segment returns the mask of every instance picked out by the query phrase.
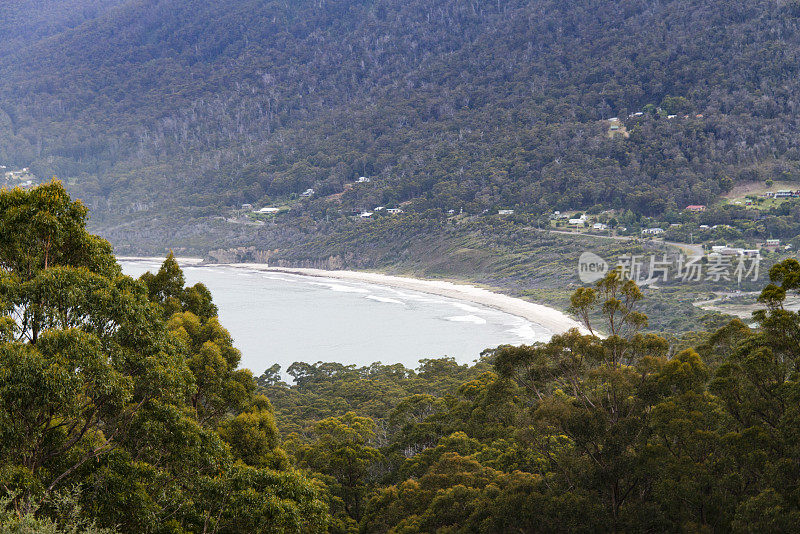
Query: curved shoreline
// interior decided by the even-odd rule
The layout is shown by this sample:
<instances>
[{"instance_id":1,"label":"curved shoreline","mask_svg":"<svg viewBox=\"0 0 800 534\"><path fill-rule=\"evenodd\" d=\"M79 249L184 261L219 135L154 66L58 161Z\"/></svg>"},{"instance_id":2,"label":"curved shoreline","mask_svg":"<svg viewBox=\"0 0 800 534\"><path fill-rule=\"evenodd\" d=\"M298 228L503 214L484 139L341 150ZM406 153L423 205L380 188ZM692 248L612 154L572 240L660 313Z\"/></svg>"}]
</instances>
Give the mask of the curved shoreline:
<instances>
[{"instance_id":1,"label":"curved shoreline","mask_svg":"<svg viewBox=\"0 0 800 534\"><path fill-rule=\"evenodd\" d=\"M575 320L559 310L464 283L403 277L363 271L331 270L304 268L271 267L262 263L224 263L204 264L199 258L176 258L179 263L196 267L209 266L221 266L295 275L364 283L424 293L472 303L513 315L541 326L553 334L559 334L576 327L585 334L586 328ZM147 257L119 257L120 261L147 261L162 262L163 258Z\"/></svg>"},{"instance_id":2,"label":"curved shoreline","mask_svg":"<svg viewBox=\"0 0 800 534\"><path fill-rule=\"evenodd\" d=\"M576 321L559 310L471 285L446 281L430 280L360 271L330 270L303 268L270 267L266 264L250 263L215 264L213 265L244 268L269 272L374 284L376 285L425 293L472 303L513 315L539 325L554 334L560 334L572 328L577 328L585 332L585 328Z\"/></svg>"}]
</instances>

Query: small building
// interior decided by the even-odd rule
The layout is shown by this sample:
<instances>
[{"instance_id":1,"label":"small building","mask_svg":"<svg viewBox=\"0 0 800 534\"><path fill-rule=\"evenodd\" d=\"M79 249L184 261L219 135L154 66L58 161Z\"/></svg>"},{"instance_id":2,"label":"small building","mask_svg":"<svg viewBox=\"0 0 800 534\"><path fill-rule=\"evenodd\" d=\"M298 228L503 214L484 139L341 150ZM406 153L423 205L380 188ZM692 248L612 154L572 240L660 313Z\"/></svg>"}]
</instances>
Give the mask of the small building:
<instances>
[{"instance_id":1,"label":"small building","mask_svg":"<svg viewBox=\"0 0 800 534\"><path fill-rule=\"evenodd\" d=\"M512 209L502 209L498 210L498 212L499 215L512 215L514 214L514 210Z\"/></svg>"},{"instance_id":2,"label":"small building","mask_svg":"<svg viewBox=\"0 0 800 534\"><path fill-rule=\"evenodd\" d=\"M376 206L373 211L382 211L386 209L384 206Z\"/></svg>"},{"instance_id":3,"label":"small building","mask_svg":"<svg viewBox=\"0 0 800 534\"><path fill-rule=\"evenodd\" d=\"M736 256L743 255L745 249L730 247L724 247L718 252L724 256Z\"/></svg>"},{"instance_id":4,"label":"small building","mask_svg":"<svg viewBox=\"0 0 800 534\"><path fill-rule=\"evenodd\" d=\"M687 210L685 211L696 212L702 212L706 211L707 207L704 205L688 205L685 209Z\"/></svg>"},{"instance_id":5,"label":"small building","mask_svg":"<svg viewBox=\"0 0 800 534\"><path fill-rule=\"evenodd\" d=\"M252 205L248 203L245 203L241 205L241 210L246 211L250 211L254 208L253 207Z\"/></svg>"},{"instance_id":6,"label":"small building","mask_svg":"<svg viewBox=\"0 0 800 534\"><path fill-rule=\"evenodd\" d=\"M793 195L793 191L789 190L780 190L775 193L774 198L778 199L779 198L791 198Z\"/></svg>"},{"instance_id":7,"label":"small building","mask_svg":"<svg viewBox=\"0 0 800 534\"><path fill-rule=\"evenodd\" d=\"M657 227L652 227L654 228L649 228L642 230L642 234L645 235L659 235L664 233L665 231L664 229Z\"/></svg>"},{"instance_id":8,"label":"small building","mask_svg":"<svg viewBox=\"0 0 800 534\"><path fill-rule=\"evenodd\" d=\"M357 182L360 183L370 183L371 181L370 177L362 176L358 178Z\"/></svg>"},{"instance_id":9,"label":"small building","mask_svg":"<svg viewBox=\"0 0 800 534\"><path fill-rule=\"evenodd\" d=\"M398 208L389 208L388 210L387 208L387 213L392 214L401 214L405 212L402 209Z\"/></svg>"},{"instance_id":10,"label":"small building","mask_svg":"<svg viewBox=\"0 0 800 534\"><path fill-rule=\"evenodd\" d=\"M260 209L255 213L266 214L272 214L280 212L280 208L274 207L263 207Z\"/></svg>"},{"instance_id":11,"label":"small building","mask_svg":"<svg viewBox=\"0 0 800 534\"><path fill-rule=\"evenodd\" d=\"M608 229L608 225L598 222L599 223L595 223L592 228L595 230L604 231Z\"/></svg>"},{"instance_id":12,"label":"small building","mask_svg":"<svg viewBox=\"0 0 800 534\"><path fill-rule=\"evenodd\" d=\"M312 188L308 188L308 189L304 191L301 195L303 197L310 197L314 195L315 194L315 190Z\"/></svg>"},{"instance_id":13,"label":"small building","mask_svg":"<svg viewBox=\"0 0 800 534\"><path fill-rule=\"evenodd\" d=\"M766 247L776 247L780 245L780 239L767 239L765 243Z\"/></svg>"}]
</instances>

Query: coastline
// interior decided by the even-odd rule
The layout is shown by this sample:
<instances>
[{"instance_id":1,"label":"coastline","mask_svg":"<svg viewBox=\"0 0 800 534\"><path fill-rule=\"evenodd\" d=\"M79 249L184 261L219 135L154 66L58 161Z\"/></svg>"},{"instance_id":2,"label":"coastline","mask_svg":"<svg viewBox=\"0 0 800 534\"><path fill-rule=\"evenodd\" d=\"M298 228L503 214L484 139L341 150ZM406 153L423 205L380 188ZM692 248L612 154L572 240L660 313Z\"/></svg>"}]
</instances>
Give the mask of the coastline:
<instances>
[{"instance_id":1,"label":"coastline","mask_svg":"<svg viewBox=\"0 0 800 534\"><path fill-rule=\"evenodd\" d=\"M424 293L476 304L516 316L541 326L553 334L560 334L575 327L583 333L588 333L587 329L577 321L557 309L468 284L441 280L431 280L362 271L338 270L328 270L309 268L272 267L263 263L221 263L205 264L201 258L177 257L179 264L197 267L221 266L300 276L364 283ZM136 256L119 256L118 261L139 261L162 262L164 258Z\"/></svg>"},{"instance_id":2,"label":"coastline","mask_svg":"<svg viewBox=\"0 0 800 534\"><path fill-rule=\"evenodd\" d=\"M468 284L446 281L422 279L362 271L336 270L328 270L309 268L270 267L267 263L224 263L204 264L200 258L178 257L177 260L180 264L198 267L207 266L222 266L309 277L313 277L372 284L382 286L419 292L472 303L513 315L539 325L555 335L577 327L582 333L588 333L586 328L577 321L557 309ZM117 259L121 261L141 261L162 262L164 258L152 257L124 256Z\"/></svg>"},{"instance_id":3,"label":"coastline","mask_svg":"<svg viewBox=\"0 0 800 534\"><path fill-rule=\"evenodd\" d=\"M327 270L308 268L296 268L270 267L266 264L252 263L213 264L213 265L264 271L269 272L374 284L393 288L420 292L472 303L513 315L542 326L553 334L560 334L572 328L576 328L585 333L586 329L578 322L559 310L471 285L446 281L428 280L361 271Z\"/></svg>"}]
</instances>

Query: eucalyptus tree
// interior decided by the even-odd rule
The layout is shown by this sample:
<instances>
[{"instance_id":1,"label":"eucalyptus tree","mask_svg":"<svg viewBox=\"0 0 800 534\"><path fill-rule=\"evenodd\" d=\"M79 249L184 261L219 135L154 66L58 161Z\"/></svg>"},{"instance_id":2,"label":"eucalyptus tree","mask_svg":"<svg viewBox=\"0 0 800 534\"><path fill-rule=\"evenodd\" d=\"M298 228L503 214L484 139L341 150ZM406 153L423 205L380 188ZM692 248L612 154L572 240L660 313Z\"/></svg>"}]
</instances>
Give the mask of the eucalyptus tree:
<instances>
[{"instance_id":1,"label":"eucalyptus tree","mask_svg":"<svg viewBox=\"0 0 800 534\"><path fill-rule=\"evenodd\" d=\"M227 331L219 325L210 295L204 287L186 288L173 257L154 278L163 288L122 275L108 243L85 230L87 210L79 201L72 201L57 180L29 190L0 190L0 494L16 516L65 522L63 511L53 504L61 491L75 490L83 519L126 532L295 532L325 529L326 514L316 486L289 466L279 444L270 405L253 396L254 382L248 370L238 370L239 356ZM260 431L262 439L252 439L252 430Z\"/></svg>"}]
</instances>

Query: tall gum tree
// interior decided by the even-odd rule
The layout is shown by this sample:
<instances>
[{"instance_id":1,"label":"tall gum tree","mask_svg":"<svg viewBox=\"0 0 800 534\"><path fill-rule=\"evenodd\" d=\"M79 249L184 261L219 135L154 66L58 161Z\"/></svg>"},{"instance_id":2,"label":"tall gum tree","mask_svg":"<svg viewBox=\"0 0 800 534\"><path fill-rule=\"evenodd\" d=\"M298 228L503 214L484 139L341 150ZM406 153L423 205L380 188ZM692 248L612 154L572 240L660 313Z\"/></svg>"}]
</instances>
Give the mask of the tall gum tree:
<instances>
[{"instance_id":1,"label":"tall gum tree","mask_svg":"<svg viewBox=\"0 0 800 534\"><path fill-rule=\"evenodd\" d=\"M87 209L78 201L71 200L58 180L28 190L0 190L0 499L10 504L14 516L64 520L54 498L59 492L75 489L83 518L125 532L315 532L325 528L327 515L316 485L289 466L280 444L270 403L253 396L254 382L248 370L238 370L239 356L227 331L219 325L209 291L202 285L186 288L178 265L171 256L159 272L138 281L123 275L107 242L86 232Z\"/></svg>"}]
</instances>

